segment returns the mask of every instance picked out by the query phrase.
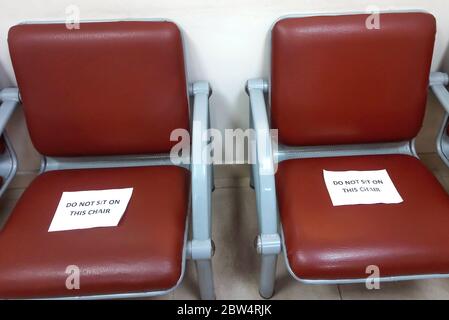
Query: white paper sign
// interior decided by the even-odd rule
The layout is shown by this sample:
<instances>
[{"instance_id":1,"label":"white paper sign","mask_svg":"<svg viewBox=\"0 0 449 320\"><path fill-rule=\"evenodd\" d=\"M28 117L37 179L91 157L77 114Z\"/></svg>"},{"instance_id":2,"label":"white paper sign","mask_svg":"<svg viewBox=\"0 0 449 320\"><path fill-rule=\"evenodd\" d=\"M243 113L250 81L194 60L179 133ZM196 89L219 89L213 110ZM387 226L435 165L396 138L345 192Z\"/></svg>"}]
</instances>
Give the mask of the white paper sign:
<instances>
[{"instance_id":1,"label":"white paper sign","mask_svg":"<svg viewBox=\"0 0 449 320\"><path fill-rule=\"evenodd\" d=\"M323 170L324 180L332 202L334 206L366 204L394 204L404 202L395 187L386 170L368 171L345 171L339 172Z\"/></svg>"},{"instance_id":2,"label":"white paper sign","mask_svg":"<svg viewBox=\"0 0 449 320\"><path fill-rule=\"evenodd\" d=\"M125 188L123 189L116 189L70 192L63 192L62 196L48 231L49 232L80 229L85 229L99 227L106 227L117 226L127 207L134 188Z\"/></svg>"}]
</instances>

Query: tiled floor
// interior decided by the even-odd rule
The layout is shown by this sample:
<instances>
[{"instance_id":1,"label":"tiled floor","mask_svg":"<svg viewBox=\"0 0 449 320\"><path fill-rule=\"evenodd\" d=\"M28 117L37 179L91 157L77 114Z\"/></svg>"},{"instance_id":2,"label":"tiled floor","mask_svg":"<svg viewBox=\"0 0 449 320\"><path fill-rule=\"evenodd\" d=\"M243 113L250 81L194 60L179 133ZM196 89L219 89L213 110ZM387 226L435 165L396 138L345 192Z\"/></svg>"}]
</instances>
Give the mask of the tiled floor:
<instances>
[{"instance_id":1,"label":"tiled floor","mask_svg":"<svg viewBox=\"0 0 449 320\"><path fill-rule=\"evenodd\" d=\"M217 247L213 262L214 270L217 299L260 299L258 288L259 260L253 246L257 231L257 226L254 191L248 187L249 182L247 165L237 167L221 167L216 169L216 189L213 195L213 236ZM449 299L449 279L415 281L391 283L383 283L380 290L367 290L364 285L334 285L318 286L306 285L298 283L288 274L282 257L280 256L278 266L275 299ZM188 262L185 278L181 285L172 293L159 299L198 299L198 293L194 263ZM449 170L435 154L424 154L420 156L424 162L435 174L449 192ZM0 202L0 209L3 214L7 214L14 205L23 190L18 188L8 191L5 198Z\"/></svg>"}]
</instances>

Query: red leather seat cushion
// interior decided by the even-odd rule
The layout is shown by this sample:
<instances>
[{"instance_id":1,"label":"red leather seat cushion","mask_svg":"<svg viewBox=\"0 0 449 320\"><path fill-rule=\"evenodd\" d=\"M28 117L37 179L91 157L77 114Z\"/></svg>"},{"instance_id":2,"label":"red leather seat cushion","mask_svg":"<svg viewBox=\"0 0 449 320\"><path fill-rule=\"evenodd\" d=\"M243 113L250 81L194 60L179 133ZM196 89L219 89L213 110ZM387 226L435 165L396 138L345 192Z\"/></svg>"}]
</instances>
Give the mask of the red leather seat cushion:
<instances>
[{"instance_id":1,"label":"red leather seat cushion","mask_svg":"<svg viewBox=\"0 0 449 320\"><path fill-rule=\"evenodd\" d=\"M68 30L64 24L25 24L12 27L9 32L8 40L12 62L23 102L25 115L33 144L41 154L52 156L80 156L167 153L176 142L170 141L170 133L177 128L189 129L189 117L187 89L181 34L175 24L168 22L123 21L117 22L82 23L79 30Z\"/></svg>"},{"instance_id":2,"label":"red leather seat cushion","mask_svg":"<svg viewBox=\"0 0 449 320\"><path fill-rule=\"evenodd\" d=\"M392 13L380 15L380 29L368 30L366 26L367 15L325 16L283 19L276 23L272 32L271 116L273 129L277 127L280 143L288 145L324 145L380 142L409 140L416 136L421 127L426 103L429 76L436 30L435 19L432 15L423 13Z\"/></svg>"},{"instance_id":3,"label":"red leather seat cushion","mask_svg":"<svg viewBox=\"0 0 449 320\"><path fill-rule=\"evenodd\" d=\"M279 209L285 238L288 260L294 273L301 279L343 279L366 278L365 268L370 265L378 265L382 276L412 275L449 273L449 196L433 175L415 158L403 155L384 155L292 160L283 162L279 165L276 180ZM323 169L339 171L352 170L375 170L386 169L404 201L400 204L382 204L333 207L323 179Z\"/></svg>"},{"instance_id":4,"label":"red leather seat cushion","mask_svg":"<svg viewBox=\"0 0 449 320\"><path fill-rule=\"evenodd\" d=\"M45 173L35 179L18 202L4 229L0 233L0 298L14 298L71 296L164 290L173 287L180 278L186 216L188 208L189 182L190 178L187 170L173 166L57 171ZM126 211L117 227L98 228L47 233L48 229L63 191L73 191L133 187L134 191ZM81 271L80 290L67 290L65 286L67 275L65 271L68 265L77 265Z\"/></svg>"}]
</instances>

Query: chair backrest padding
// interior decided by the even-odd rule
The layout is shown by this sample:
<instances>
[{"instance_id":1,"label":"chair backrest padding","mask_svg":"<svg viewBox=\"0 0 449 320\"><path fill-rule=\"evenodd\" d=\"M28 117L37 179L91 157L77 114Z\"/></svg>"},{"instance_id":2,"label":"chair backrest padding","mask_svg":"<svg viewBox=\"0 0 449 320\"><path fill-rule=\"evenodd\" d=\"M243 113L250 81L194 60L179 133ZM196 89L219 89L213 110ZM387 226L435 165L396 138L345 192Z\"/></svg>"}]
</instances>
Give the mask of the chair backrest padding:
<instances>
[{"instance_id":1,"label":"chair backrest padding","mask_svg":"<svg viewBox=\"0 0 449 320\"><path fill-rule=\"evenodd\" d=\"M123 22L80 23L80 29L67 29L65 24L23 24L12 27L9 32L9 45L13 66L23 102L27 124L33 143L40 153L50 156L87 156L140 154L168 152L174 143L169 140L172 129L180 128L189 129L188 100L181 33L174 23L161 21Z\"/></svg>"},{"instance_id":2,"label":"chair backrest padding","mask_svg":"<svg viewBox=\"0 0 449 320\"><path fill-rule=\"evenodd\" d=\"M428 83L436 31L435 19L432 15L424 13L391 13L380 15L380 29L368 29L366 22L370 15L321 16L283 19L276 23L272 31L271 102L272 127L279 129L279 142L288 145L328 145L404 141L414 138L421 128L425 109Z\"/></svg>"}]
</instances>

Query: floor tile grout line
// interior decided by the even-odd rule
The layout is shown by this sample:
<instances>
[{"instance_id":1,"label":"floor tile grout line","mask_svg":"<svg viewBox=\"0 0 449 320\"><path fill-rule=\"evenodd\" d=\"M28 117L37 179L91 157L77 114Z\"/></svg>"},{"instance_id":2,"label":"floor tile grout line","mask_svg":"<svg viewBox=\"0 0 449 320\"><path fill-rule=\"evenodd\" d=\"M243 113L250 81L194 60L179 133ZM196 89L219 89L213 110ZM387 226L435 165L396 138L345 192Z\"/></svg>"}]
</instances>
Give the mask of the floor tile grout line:
<instances>
[{"instance_id":1,"label":"floor tile grout line","mask_svg":"<svg viewBox=\"0 0 449 320\"><path fill-rule=\"evenodd\" d=\"M339 294L340 300L344 300L342 296L340 285L337 285L337 289Z\"/></svg>"}]
</instances>

